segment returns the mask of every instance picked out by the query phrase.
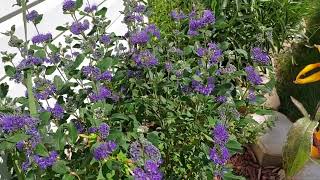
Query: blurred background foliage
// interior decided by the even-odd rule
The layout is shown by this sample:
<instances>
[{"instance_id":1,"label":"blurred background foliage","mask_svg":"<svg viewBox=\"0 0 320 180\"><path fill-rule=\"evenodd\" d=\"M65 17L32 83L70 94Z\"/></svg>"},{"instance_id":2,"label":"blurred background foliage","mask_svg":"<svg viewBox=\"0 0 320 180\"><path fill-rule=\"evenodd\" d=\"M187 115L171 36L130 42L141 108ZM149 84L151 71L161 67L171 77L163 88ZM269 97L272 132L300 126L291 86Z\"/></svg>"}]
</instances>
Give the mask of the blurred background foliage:
<instances>
[{"instance_id":1,"label":"blurred background foliage","mask_svg":"<svg viewBox=\"0 0 320 180\"><path fill-rule=\"evenodd\" d=\"M289 116L293 122L301 116L290 100L290 96L295 97L304 104L309 113L313 114L320 99L318 88L320 84L298 85L292 84L298 72L307 64L318 62L320 54L313 48L313 44L320 44L320 1L316 0L148 0L153 12L150 17L150 21L154 23L160 27L162 32L166 33L174 30L175 26L170 16L171 11L177 9L181 10L187 14L195 7L198 9L210 9L214 11L217 19L215 27L217 34L213 41L221 41L223 39L235 49L241 49L248 50L253 46L259 46L272 52L275 60L274 64L277 70L277 90L280 97L281 103L280 111ZM289 45L289 48L283 48ZM297 38L299 42L296 42Z\"/></svg>"},{"instance_id":2,"label":"blurred background foliage","mask_svg":"<svg viewBox=\"0 0 320 180\"><path fill-rule=\"evenodd\" d=\"M295 121L302 116L297 109L290 100L290 96L292 96L301 102L305 107L310 114L313 115L315 114L316 108L320 99L319 91L320 91L320 83L315 83L303 85L297 85L293 83L293 81L300 70L302 70L306 65L314 63L318 63L320 60L320 54L316 48L314 48L314 44L320 44L320 1L309 1L308 8L306 8L306 15L304 19L305 23L305 27L303 35L298 36L301 38L296 42L292 42L287 51L284 51L276 56L277 64L279 66L277 71L278 77L277 89L280 97L281 103L280 111L286 114L293 121Z\"/></svg>"}]
</instances>

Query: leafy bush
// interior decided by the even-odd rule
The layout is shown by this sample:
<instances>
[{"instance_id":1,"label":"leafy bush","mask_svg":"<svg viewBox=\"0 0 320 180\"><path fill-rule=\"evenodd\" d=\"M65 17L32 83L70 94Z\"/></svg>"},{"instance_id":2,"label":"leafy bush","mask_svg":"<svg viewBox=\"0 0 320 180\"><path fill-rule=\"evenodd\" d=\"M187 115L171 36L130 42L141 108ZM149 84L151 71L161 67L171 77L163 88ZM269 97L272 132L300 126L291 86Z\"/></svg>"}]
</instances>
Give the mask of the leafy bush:
<instances>
[{"instance_id":1,"label":"leafy bush","mask_svg":"<svg viewBox=\"0 0 320 180\"><path fill-rule=\"evenodd\" d=\"M265 126L256 123L249 114L256 113L264 114L269 112L261 106L265 100L263 95L273 88L273 80L266 83L261 79L261 70L271 70L270 59L264 48L257 43L248 44L244 48L234 47L232 39L228 39L228 34L223 38L224 21L208 10L195 9L187 15L178 12L173 18L174 31L161 34L155 25L144 22L144 15L147 11L143 2L125 1L124 21L128 26L129 31L124 37L106 33L106 29L110 23L105 16L107 8L89 5L82 10L83 1L66 0L63 5L64 13L71 16L75 21L69 25L56 27L60 31L67 32L64 44L55 42L55 38L49 33L36 35L30 39L21 40L16 36L14 26L5 34L10 37L9 45L19 49L22 59L17 66L13 62L17 55L9 52L3 52L6 74L10 79L27 87L26 97L20 97L15 99L5 98L9 87L5 82L1 84L1 96L6 106L0 118L1 140L1 148L8 153L13 175L19 179L31 178L44 179L103 179L107 178L120 179L162 179L211 179L215 176L233 177L227 163L228 158L236 152L241 151L241 144L252 142ZM37 25L43 16L33 11L27 14L24 10L25 21ZM129 42L127 46L120 42ZM25 8L25 2L21 4Z\"/></svg>"}]
</instances>

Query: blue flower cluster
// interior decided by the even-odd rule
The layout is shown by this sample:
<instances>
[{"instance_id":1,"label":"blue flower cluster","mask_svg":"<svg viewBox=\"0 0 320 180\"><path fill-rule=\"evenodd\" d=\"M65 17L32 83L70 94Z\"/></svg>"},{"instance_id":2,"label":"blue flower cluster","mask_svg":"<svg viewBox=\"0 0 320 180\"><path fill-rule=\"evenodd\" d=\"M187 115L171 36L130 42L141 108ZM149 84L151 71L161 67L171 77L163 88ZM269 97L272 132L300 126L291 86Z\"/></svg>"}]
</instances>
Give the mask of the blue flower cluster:
<instances>
[{"instance_id":1,"label":"blue flower cluster","mask_svg":"<svg viewBox=\"0 0 320 180\"><path fill-rule=\"evenodd\" d=\"M228 64L228 65L224 67L220 67L216 72L216 75L218 75L231 74L237 71L237 69L234 65L230 64Z\"/></svg>"},{"instance_id":2,"label":"blue flower cluster","mask_svg":"<svg viewBox=\"0 0 320 180\"><path fill-rule=\"evenodd\" d=\"M88 133L94 133L98 132L100 133L100 137L103 139L106 139L109 134L110 129L109 125L105 124L107 123L102 123L97 127L92 127L88 128Z\"/></svg>"},{"instance_id":3,"label":"blue flower cluster","mask_svg":"<svg viewBox=\"0 0 320 180\"><path fill-rule=\"evenodd\" d=\"M251 51L252 57L254 61L259 63L263 65L268 65L270 62L270 58L268 54L262 51L262 49L258 47L253 47Z\"/></svg>"},{"instance_id":4,"label":"blue flower cluster","mask_svg":"<svg viewBox=\"0 0 320 180\"><path fill-rule=\"evenodd\" d=\"M53 117L57 119L62 119L64 115L64 110L62 106L59 104L57 102L53 108L49 107L48 106L48 111L52 113Z\"/></svg>"},{"instance_id":5,"label":"blue flower cluster","mask_svg":"<svg viewBox=\"0 0 320 180\"><path fill-rule=\"evenodd\" d=\"M111 81L112 77L112 72L108 71L106 71L102 73L101 73L100 69L94 66L84 66L82 69L82 73L88 78L92 79L93 80L99 80L104 81L106 80Z\"/></svg>"},{"instance_id":6,"label":"blue flower cluster","mask_svg":"<svg viewBox=\"0 0 320 180\"><path fill-rule=\"evenodd\" d=\"M105 34L100 37L100 42L104 44L104 45L108 45L112 42L111 41L110 35L107 35Z\"/></svg>"},{"instance_id":7,"label":"blue flower cluster","mask_svg":"<svg viewBox=\"0 0 320 180\"><path fill-rule=\"evenodd\" d=\"M45 79L39 79L39 80L35 82L34 93L35 93L35 97L39 100L46 100L56 92L56 88L54 84L50 81Z\"/></svg>"},{"instance_id":8,"label":"blue flower cluster","mask_svg":"<svg viewBox=\"0 0 320 180\"><path fill-rule=\"evenodd\" d=\"M37 145L41 142L41 137L39 131L38 132L37 128L34 127L29 129L26 132L27 135L30 135L30 139L28 140L28 144L32 146L31 147L33 150L36 146Z\"/></svg>"},{"instance_id":9,"label":"blue flower cluster","mask_svg":"<svg viewBox=\"0 0 320 180\"><path fill-rule=\"evenodd\" d=\"M175 10L173 10L170 15L171 15L171 18L175 21L179 21L184 19L188 17L180 10L181 11Z\"/></svg>"},{"instance_id":10,"label":"blue flower cluster","mask_svg":"<svg viewBox=\"0 0 320 180\"><path fill-rule=\"evenodd\" d=\"M128 24L128 23L141 22L139 23L143 22L143 14L146 10L146 7L144 5L140 4L139 4L134 7L132 12L127 13L124 18L124 22Z\"/></svg>"},{"instance_id":11,"label":"blue flower cluster","mask_svg":"<svg viewBox=\"0 0 320 180\"><path fill-rule=\"evenodd\" d=\"M198 48L197 51L197 55L200 57L207 57L209 60L209 66L214 65L212 64L217 64L218 62L218 60L221 56L222 58L222 52L215 43L208 43L208 49L202 48Z\"/></svg>"},{"instance_id":12,"label":"blue flower cluster","mask_svg":"<svg viewBox=\"0 0 320 180\"><path fill-rule=\"evenodd\" d=\"M156 147L150 142L143 138L142 138L138 141L134 141L130 146L130 153L131 157L134 162L142 162L146 159L144 163L144 169L140 168L141 167L136 167L133 172L134 172L134 176L135 180L156 179L162 179L162 174L159 169L159 168L162 163L161 154L158 148Z\"/></svg>"},{"instance_id":13,"label":"blue flower cluster","mask_svg":"<svg viewBox=\"0 0 320 180\"><path fill-rule=\"evenodd\" d=\"M35 128L38 123L38 121L37 120L33 118L28 116L12 115L0 115L0 128L3 132L8 133L12 133L20 130L33 128L34 126Z\"/></svg>"},{"instance_id":14,"label":"blue flower cluster","mask_svg":"<svg viewBox=\"0 0 320 180\"><path fill-rule=\"evenodd\" d=\"M225 96L219 95L221 96L217 96L215 99L215 101L219 103L223 103L227 102L227 97Z\"/></svg>"},{"instance_id":15,"label":"blue flower cluster","mask_svg":"<svg viewBox=\"0 0 320 180\"><path fill-rule=\"evenodd\" d=\"M146 50L142 51L138 53L133 55L133 59L137 65L137 66L142 67L152 67L157 65L158 63L158 59L154 56L156 55L152 54L149 50Z\"/></svg>"},{"instance_id":16,"label":"blue flower cluster","mask_svg":"<svg viewBox=\"0 0 320 180\"><path fill-rule=\"evenodd\" d=\"M214 89L215 85L214 84L214 79L211 77L210 76L207 80L207 84L206 85L198 81L194 80L192 80L192 87L195 92L205 95L207 95L207 96L211 94Z\"/></svg>"},{"instance_id":17,"label":"blue flower cluster","mask_svg":"<svg viewBox=\"0 0 320 180\"><path fill-rule=\"evenodd\" d=\"M151 160L147 160L144 165L144 169L138 167L134 169L133 174L135 180L161 180L163 175L162 174L159 170L159 164L156 163Z\"/></svg>"},{"instance_id":18,"label":"blue flower cluster","mask_svg":"<svg viewBox=\"0 0 320 180\"><path fill-rule=\"evenodd\" d=\"M109 88L104 87L100 87L99 91L96 93L91 93L89 96L89 97L92 102L96 102L102 100L104 100L108 98L111 98L112 94L111 90L107 89Z\"/></svg>"},{"instance_id":19,"label":"blue flower cluster","mask_svg":"<svg viewBox=\"0 0 320 180\"><path fill-rule=\"evenodd\" d=\"M94 149L93 155L96 160L102 160L108 158L111 153L115 150L117 146L115 142L113 141L110 141L103 143L98 146L98 147Z\"/></svg>"},{"instance_id":20,"label":"blue flower cluster","mask_svg":"<svg viewBox=\"0 0 320 180\"><path fill-rule=\"evenodd\" d=\"M150 159L151 160L159 164L161 164L162 160L161 159L161 154L158 148L156 147L150 142L144 139L143 139L139 141L134 141L130 146L130 155L134 162L142 160L144 158ZM146 156L148 157L143 157Z\"/></svg>"},{"instance_id":21,"label":"blue flower cluster","mask_svg":"<svg viewBox=\"0 0 320 180\"><path fill-rule=\"evenodd\" d=\"M44 170L53 165L56 161L58 156L58 153L55 151L51 151L48 157L42 157L38 155L34 155L33 157L34 161L40 168L40 169Z\"/></svg>"},{"instance_id":22,"label":"blue flower cluster","mask_svg":"<svg viewBox=\"0 0 320 180\"><path fill-rule=\"evenodd\" d=\"M216 166L221 167L223 167L227 162L230 156L230 154L226 146L227 141L228 143L229 136L228 132L225 126L221 124L216 124L216 125L213 130L213 134L214 146L215 147L211 148L209 156L210 156L210 158Z\"/></svg>"},{"instance_id":23,"label":"blue flower cluster","mask_svg":"<svg viewBox=\"0 0 320 180\"><path fill-rule=\"evenodd\" d=\"M160 39L160 32L158 28L153 24L151 24L147 26L147 27L140 31L136 32L132 34L131 34L130 38L130 42L134 45L141 44L139 45L148 43L151 37L154 36Z\"/></svg>"},{"instance_id":24,"label":"blue flower cluster","mask_svg":"<svg viewBox=\"0 0 320 180\"><path fill-rule=\"evenodd\" d=\"M84 31L89 29L90 25L89 21L87 20L82 21L84 22L73 22L71 26L70 25L70 30L73 34L78 35L84 32Z\"/></svg>"},{"instance_id":25,"label":"blue flower cluster","mask_svg":"<svg viewBox=\"0 0 320 180\"><path fill-rule=\"evenodd\" d=\"M249 89L248 98L249 102L255 102L256 101L256 97L254 89Z\"/></svg>"},{"instance_id":26,"label":"blue flower cluster","mask_svg":"<svg viewBox=\"0 0 320 180\"><path fill-rule=\"evenodd\" d=\"M37 57L29 56L27 58L22 60L17 66L17 70L21 71L22 70L30 68L34 66L36 66L41 65L44 61L45 60Z\"/></svg>"},{"instance_id":27,"label":"blue flower cluster","mask_svg":"<svg viewBox=\"0 0 320 180\"><path fill-rule=\"evenodd\" d=\"M253 66L247 66L246 68L245 66L246 75L247 73L247 78L251 83L253 85L260 85L262 82L262 80L259 74L258 74Z\"/></svg>"},{"instance_id":28,"label":"blue flower cluster","mask_svg":"<svg viewBox=\"0 0 320 180\"><path fill-rule=\"evenodd\" d=\"M64 0L62 9L63 9L64 12L69 11L74 11L76 8L76 2L72 0Z\"/></svg>"},{"instance_id":29,"label":"blue flower cluster","mask_svg":"<svg viewBox=\"0 0 320 180\"><path fill-rule=\"evenodd\" d=\"M198 35L198 30L206 26L215 22L215 17L211 11L209 10L204 10L203 15L201 18L197 19L195 17L195 12L193 12L189 15L190 19L189 24L189 29L188 33L191 37L192 36Z\"/></svg>"},{"instance_id":30,"label":"blue flower cluster","mask_svg":"<svg viewBox=\"0 0 320 180\"><path fill-rule=\"evenodd\" d=\"M35 10L33 10L27 14L26 15L26 19L28 22L35 21L38 16L39 18L39 15L37 11Z\"/></svg>"},{"instance_id":31,"label":"blue flower cluster","mask_svg":"<svg viewBox=\"0 0 320 180\"><path fill-rule=\"evenodd\" d=\"M52 40L52 35L51 33L47 33L45 34L39 34L33 37L32 37L31 41L32 39L33 44L37 44L47 42L51 40Z\"/></svg>"},{"instance_id":32,"label":"blue flower cluster","mask_svg":"<svg viewBox=\"0 0 320 180\"><path fill-rule=\"evenodd\" d=\"M97 10L97 5L87 5L84 9L85 12L89 13L93 12Z\"/></svg>"}]
</instances>

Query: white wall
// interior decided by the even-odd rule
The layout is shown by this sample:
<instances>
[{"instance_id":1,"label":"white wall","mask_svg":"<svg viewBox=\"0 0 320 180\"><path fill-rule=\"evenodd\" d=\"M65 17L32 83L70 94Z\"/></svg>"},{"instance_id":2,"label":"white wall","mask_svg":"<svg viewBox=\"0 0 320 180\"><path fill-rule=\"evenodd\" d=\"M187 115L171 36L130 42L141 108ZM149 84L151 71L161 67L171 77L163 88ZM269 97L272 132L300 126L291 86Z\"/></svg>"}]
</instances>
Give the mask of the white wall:
<instances>
[{"instance_id":1,"label":"white wall","mask_svg":"<svg viewBox=\"0 0 320 180\"><path fill-rule=\"evenodd\" d=\"M41 3L30 9L30 10L34 9L38 11L39 13L44 14L42 22L38 26L40 33L52 32L53 37L60 32L55 30L56 26L64 24L67 22L72 22L72 18L67 15L64 15L62 11L62 6L63 0L47 0ZM127 30L126 26L121 22L123 18L119 11L122 11L124 8L122 0L106 0L100 7L108 7L107 17L111 20L112 24L107 31L110 32L114 32L119 35L124 35ZM22 18L22 14L20 14L0 24L0 32L4 32L10 29L11 25L16 25L16 35L24 40L24 31ZM12 97L17 97L25 95L25 88L21 85L19 85L13 82L9 82L10 87L8 95ZM1 17L17 9L11 7L15 2L15 0L1 0L0 17ZM1 34L0 35L0 51L18 52L17 50L8 46L7 41L8 43L9 38ZM29 39L33 36L36 35L36 31L32 24L28 22L28 37ZM4 76L4 66L2 62L0 62L0 77ZM98 4L104 1L102 0L89 0L90 4ZM63 42L63 35L55 41ZM15 62L16 63L20 62L22 58L17 58ZM8 78L6 80L8 83ZM31 2L35 0L29 1Z\"/></svg>"}]
</instances>

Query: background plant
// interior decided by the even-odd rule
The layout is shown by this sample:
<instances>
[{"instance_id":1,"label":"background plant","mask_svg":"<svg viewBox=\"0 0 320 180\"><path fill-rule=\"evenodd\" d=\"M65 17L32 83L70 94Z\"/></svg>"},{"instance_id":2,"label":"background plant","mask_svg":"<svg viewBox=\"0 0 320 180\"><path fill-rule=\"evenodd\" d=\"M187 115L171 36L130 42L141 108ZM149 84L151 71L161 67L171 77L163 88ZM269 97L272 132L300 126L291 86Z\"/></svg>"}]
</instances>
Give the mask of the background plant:
<instances>
[{"instance_id":1,"label":"background plant","mask_svg":"<svg viewBox=\"0 0 320 180\"><path fill-rule=\"evenodd\" d=\"M297 119L301 118L301 114L297 110L297 109L291 101L290 96L297 98L304 106L311 115L314 115L319 101L318 90L319 86L317 83L302 85L297 85L293 83L293 81L300 70L308 64L317 63L319 58L319 54L316 48L314 48L314 44L319 44L319 36L320 38L319 29L319 1L310 1L308 8L304 11L306 12L305 21L305 28L285 50L281 53L276 56L276 61L278 72L278 80L277 87L281 103L280 111L286 114L293 122ZM291 91L284 93L287 89L291 89Z\"/></svg>"},{"instance_id":2,"label":"background plant","mask_svg":"<svg viewBox=\"0 0 320 180\"><path fill-rule=\"evenodd\" d=\"M232 175L226 161L232 154L241 150L241 144L252 142L266 125L259 125L249 115L253 113L265 114L270 112L261 105L265 100L262 95L270 91L275 85L271 74L269 82L263 82L261 76L264 71L272 71L271 62L264 40L238 44L243 36L224 31L231 27L223 23L229 15L215 15L210 11L198 6L186 13L176 9L178 16L172 15L172 29L162 32L152 23L146 23L144 17L150 12L143 1L125 1L124 21L128 26L129 31L124 37L106 33L109 22L105 16L107 9L88 4L83 8L83 1L66 0L63 5L64 13L71 16L74 20L70 24L57 27L59 31L68 32L65 36L65 44L57 43L50 33L40 33L30 39L21 40L14 33L14 27L4 34L10 37L9 45L19 49L22 59L17 66L12 60L18 55L8 52L2 52L7 76L15 82L24 84L28 88L27 96L15 99L5 98L8 87L5 83L1 84L1 95L3 103L11 105L0 118L2 134L1 147L10 154L10 163L14 169L14 175L20 179L28 178L45 179L102 179L106 178L121 179L129 178L174 179L211 179L215 176L223 176L227 178L240 178ZM24 10L24 23L40 24L41 15ZM263 38L264 31L258 31L253 39ZM122 40L128 41L128 46L121 44ZM13 129L11 122L25 122L15 124ZM55 102L50 105L49 100ZM53 130L53 124L57 129Z\"/></svg>"}]
</instances>

